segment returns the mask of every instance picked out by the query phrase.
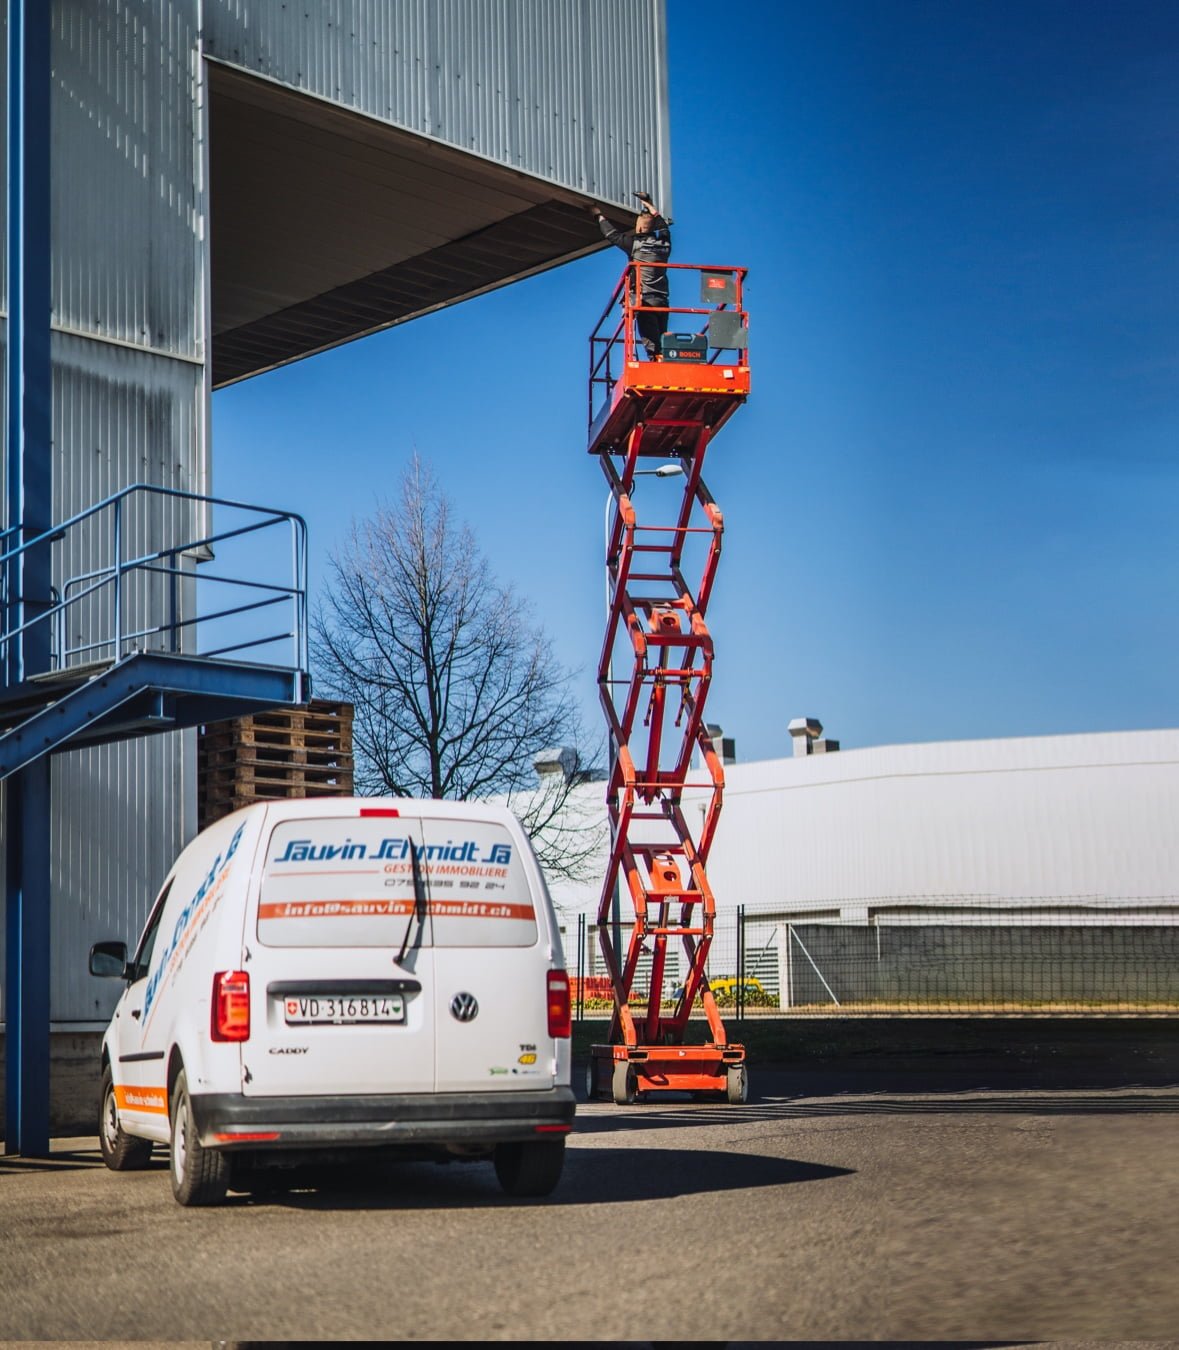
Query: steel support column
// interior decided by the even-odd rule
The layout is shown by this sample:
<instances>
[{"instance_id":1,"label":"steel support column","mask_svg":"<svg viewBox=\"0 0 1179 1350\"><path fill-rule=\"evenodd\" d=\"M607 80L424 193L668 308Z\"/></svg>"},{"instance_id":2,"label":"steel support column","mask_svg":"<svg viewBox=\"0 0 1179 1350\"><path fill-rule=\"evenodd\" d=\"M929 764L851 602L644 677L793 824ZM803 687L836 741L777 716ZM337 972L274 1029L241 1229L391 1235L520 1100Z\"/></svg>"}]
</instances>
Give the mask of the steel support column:
<instances>
[{"instance_id":1,"label":"steel support column","mask_svg":"<svg viewBox=\"0 0 1179 1350\"><path fill-rule=\"evenodd\" d=\"M51 518L50 193L50 56L51 6L43 0L8 0L7 201L7 256L8 270L6 487L7 491L7 543L28 540L46 531ZM37 1157L49 1153L49 761L43 757L10 780L5 789L6 893L6 1151ZM4 578L4 628L11 633L45 607L50 593L50 565L47 545L16 557ZM43 625L9 644L3 677L9 686L49 669L49 632Z\"/></svg>"},{"instance_id":2,"label":"steel support column","mask_svg":"<svg viewBox=\"0 0 1179 1350\"><path fill-rule=\"evenodd\" d=\"M5 782L6 888L6 1110L5 1151L29 1157L46 1157L49 1147L49 986L50 982L49 827L49 758L44 756Z\"/></svg>"}]
</instances>

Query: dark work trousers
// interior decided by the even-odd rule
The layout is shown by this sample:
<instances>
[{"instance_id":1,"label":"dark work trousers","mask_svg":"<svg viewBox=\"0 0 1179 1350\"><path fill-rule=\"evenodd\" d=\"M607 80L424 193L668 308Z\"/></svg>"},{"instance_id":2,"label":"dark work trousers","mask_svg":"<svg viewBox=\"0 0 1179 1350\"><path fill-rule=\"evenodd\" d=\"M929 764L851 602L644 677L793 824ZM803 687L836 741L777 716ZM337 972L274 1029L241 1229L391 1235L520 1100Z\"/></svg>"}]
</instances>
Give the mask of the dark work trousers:
<instances>
[{"instance_id":1,"label":"dark work trousers","mask_svg":"<svg viewBox=\"0 0 1179 1350\"><path fill-rule=\"evenodd\" d=\"M659 358L661 337L668 327L668 316L665 312L649 313L640 312L635 316L638 336L646 350L648 359L655 360ZM649 306L665 311L670 303L665 271L659 270L652 281L643 276L639 304Z\"/></svg>"}]
</instances>

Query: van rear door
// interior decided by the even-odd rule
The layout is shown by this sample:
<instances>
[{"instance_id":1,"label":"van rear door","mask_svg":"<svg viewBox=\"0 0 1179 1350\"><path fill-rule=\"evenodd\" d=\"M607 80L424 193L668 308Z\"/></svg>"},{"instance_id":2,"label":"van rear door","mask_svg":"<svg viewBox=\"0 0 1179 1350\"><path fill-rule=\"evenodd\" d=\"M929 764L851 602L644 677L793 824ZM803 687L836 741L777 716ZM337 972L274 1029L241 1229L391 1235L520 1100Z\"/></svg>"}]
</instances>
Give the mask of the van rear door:
<instances>
[{"instance_id":1,"label":"van rear door","mask_svg":"<svg viewBox=\"0 0 1179 1350\"><path fill-rule=\"evenodd\" d=\"M547 919L532 891L522 843L499 821L426 817L422 822L425 847L423 863L429 886L435 977L434 1016L437 1029L436 1082L438 1092L551 1088L555 1080L554 1044L548 1032L546 976L549 969Z\"/></svg>"},{"instance_id":2,"label":"van rear door","mask_svg":"<svg viewBox=\"0 0 1179 1350\"><path fill-rule=\"evenodd\" d=\"M428 943L427 891L420 860L421 822L392 808L359 808L353 816L297 817L276 823L265 842L263 873L246 923L251 1019L249 1039L242 1043L242 1090L246 1096L378 1094L433 1091L435 1050L434 955Z\"/></svg>"}]
</instances>

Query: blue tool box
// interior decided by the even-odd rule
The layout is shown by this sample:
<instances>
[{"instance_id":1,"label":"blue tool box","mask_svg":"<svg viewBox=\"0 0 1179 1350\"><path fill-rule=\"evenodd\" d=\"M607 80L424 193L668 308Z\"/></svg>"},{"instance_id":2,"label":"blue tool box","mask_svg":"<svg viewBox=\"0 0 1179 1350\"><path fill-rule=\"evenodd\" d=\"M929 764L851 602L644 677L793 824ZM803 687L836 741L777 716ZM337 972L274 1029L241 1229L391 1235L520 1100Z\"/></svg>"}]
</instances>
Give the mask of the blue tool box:
<instances>
[{"instance_id":1,"label":"blue tool box","mask_svg":"<svg viewBox=\"0 0 1179 1350\"><path fill-rule=\"evenodd\" d=\"M660 346L661 359L668 361L693 362L704 362L707 357L707 339L704 334L667 332L661 335Z\"/></svg>"}]
</instances>

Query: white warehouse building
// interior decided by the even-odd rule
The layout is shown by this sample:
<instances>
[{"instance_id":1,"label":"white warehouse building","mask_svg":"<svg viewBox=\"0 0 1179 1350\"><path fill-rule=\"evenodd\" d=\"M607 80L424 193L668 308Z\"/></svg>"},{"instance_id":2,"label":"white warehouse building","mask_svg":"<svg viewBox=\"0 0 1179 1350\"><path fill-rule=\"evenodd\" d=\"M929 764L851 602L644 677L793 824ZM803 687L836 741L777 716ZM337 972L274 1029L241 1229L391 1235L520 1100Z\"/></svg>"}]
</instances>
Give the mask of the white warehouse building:
<instances>
[{"instance_id":1,"label":"white warehouse building","mask_svg":"<svg viewBox=\"0 0 1179 1350\"><path fill-rule=\"evenodd\" d=\"M707 868L718 911L710 975L731 975L736 962L734 918L743 906L745 970L761 978L783 1006L873 1002L921 1009L982 1003L1121 1005L1147 1010L1179 1001L1179 843L1173 823L1179 814L1179 729L880 746L746 763L726 763L723 809ZM599 887L553 880L552 889L571 936L569 961L590 975L604 972L590 927L597 922ZM603 783L578 788L582 803L601 802L596 819L604 822ZM702 820L706 793L684 793L690 821ZM620 915L624 930L632 916L625 896ZM584 953L579 959L573 932L583 930Z\"/></svg>"}]
</instances>

